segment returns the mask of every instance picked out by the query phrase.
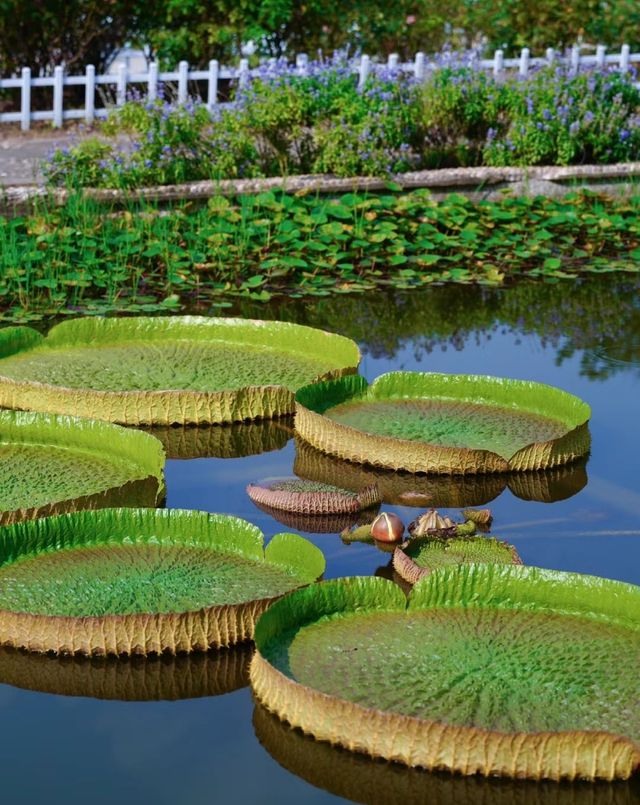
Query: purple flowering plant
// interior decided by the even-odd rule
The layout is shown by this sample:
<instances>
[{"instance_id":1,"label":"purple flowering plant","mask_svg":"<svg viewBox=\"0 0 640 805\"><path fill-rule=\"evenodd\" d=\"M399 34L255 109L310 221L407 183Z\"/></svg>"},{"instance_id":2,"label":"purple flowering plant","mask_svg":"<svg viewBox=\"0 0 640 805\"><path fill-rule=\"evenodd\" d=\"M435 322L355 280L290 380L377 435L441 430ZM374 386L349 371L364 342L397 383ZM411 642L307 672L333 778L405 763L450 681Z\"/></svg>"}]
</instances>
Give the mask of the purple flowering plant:
<instances>
[{"instance_id":1,"label":"purple flowering plant","mask_svg":"<svg viewBox=\"0 0 640 805\"><path fill-rule=\"evenodd\" d=\"M480 68L477 53L444 52L435 59L423 81L417 81L412 72L373 63L367 80L359 84L359 61L342 54L296 66L283 59L267 62L251 71L247 84L224 87L230 102L211 111L195 99L179 105L170 99L170 88L164 86L154 102L137 95L112 113L94 138L82 139L67 151L57 150L43 168L50 184L78 186L131 187L198 180L317 173L348 175L387 175L410 169L465 165L513 165L603 163L632 160L640 156L640 95L633 72L622 74L613 69L582 69L574 74L565 66L535 67L525 78L509 72L496 77Z\"/></svg>"}]
</instances>

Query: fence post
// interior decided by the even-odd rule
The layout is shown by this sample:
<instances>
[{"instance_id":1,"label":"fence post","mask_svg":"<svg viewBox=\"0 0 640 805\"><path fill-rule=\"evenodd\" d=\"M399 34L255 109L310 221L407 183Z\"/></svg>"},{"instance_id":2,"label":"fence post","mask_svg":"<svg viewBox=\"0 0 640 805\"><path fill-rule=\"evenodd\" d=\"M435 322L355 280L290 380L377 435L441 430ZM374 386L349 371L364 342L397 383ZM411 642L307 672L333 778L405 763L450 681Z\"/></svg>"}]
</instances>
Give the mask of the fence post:
<instances>
[{"instance_id":1,"label":"fence post","mask_svg":"<svg viewBox=\"0 0 640 805\"><path fill-rule=\"evenodd\" d=\"M308 55L305 53L301 53L296 55L296 68L299 75L303 76L307 75L308 69Z\"/></svg>"},{"instance_id":2,"label":"fence post","mask_svg":"<svg viewBox=\"0 0 640 805\"><path fill-rule=\"evenodd\" d=\"M188 93L188 76L189 66L188 62L183 60L179 62L178 69L178 104L184 105L187 101Z\"/></svg>"},{"instance_id":3,"label":"fence post","mask_svg":"<svg viewBox=\"0 0 640 805\"><path fill-rule=\"evenodd\" d=\"M240 88L244 87L248 84L249 76L249 63L248 59L244 58L240 60L239 71L239 81L238 83Z\"/></svg>"},{"instance_id":4,"label":"fence post","mask_svg":"<svg viewBox=\"0 0 640 805\"><path fill-rule=\"evenodd\" d=\"M399 56L396 52L389 55L387 65L389 70L395 70L398 68L399 60Z\"/></svg>"},{"instance_id":5,"label":"fence post","mask_svg":"<svg viewBox=\"0 0 640 805\"><path fill-rule=\"evenodd\" d=\"M578 45L574 45L571 50L570 55L570 72L573 74L577 74L579 70L580 60L580 49Z\"/></svg>"},{"instance_id":6,"label":"fence post","mask_svg":"<svg viewBox=\"0 0 640 805\"><path fill-rule=\"evenodd\" d=\"M554 48L551 47L546 49L545 55L547 63L550 65L554 63L556 54Z\"/></svg>"},{"instance_id":7,"label":"fence post","mask_svg":"<svg viewBox=\"0 0 640 805\"><path fill-rule=\"evenodd\" d=\"M218 94L219 65L218 60L210 60L208 67L208 84L207 107L212 112L217 104Z\"/></svg>"},{"instance_id":8,"label":"fence post","mask_svg":"<svg viewBox=\"0 0 640 805\"><path fill-rule=\"evenodd\" d=\"M89 125L93 124L95 116L95 65L87 65L85 73L85 122Z\"/></svg>"},{"instance_id":9,"label":"fence post","mask_svg":"<svg viewBox=\"0 0 640 805\"><path fill-rule=\"evenodd\" d=\"M64 74L64 68L59 65L54 68L53 101L53 127L60 128L63 124L63 96Z\"/></svg>"},{"instance_id":10,"label":"fence post","mask_svg":"<svg viewBox=\"0 0 640 805\"><path fill-rule=\"evenodd\" d=\"M519 63L519 76L527 76L529 69L529 64L530 52L528 48L523 48L521 52Z\"/></svg>"},{"instance_id":11,"label":"fence post","mask_svg":"<svg viewBox=\"0 0 640 805\"><path fill-rule=\"evenodd\" d=\"M596 48L596 66L601 69L605 67L606 61L606 46L599 44Z\"/></svg>"},{"instance_id":12,"label":"fence post","mask_svg":"<svg viewBox=\"0 0 640 805\"><path fill-rule=\"evenodd\" d=\"M498 76L503 72L504 66L504 55L503 50L499 49L495 51L494 55L493 72L494 76Z\"/></svg>"},{"instance_id":13,"label":"fence post","mask_svg":"<svg viewBox=\"0 0 640 805\"><path fill-rule=\"evenodd\" d=\"M116 105L121 106L125 104L126 100L126 93L128 73L126 62L122 62L119 66L116 87Z\"/></svg>"},{"instance_id":14,"label":"fence post","mask_svg":"<svg viewBox=\"0 0 640 805\"><path fill-rule=\"evenodd\" d=\"M621 48L620 59L620 71L623 73L627 72L629 68L629 64L630 48L628 44L623 44Z\"/></svg>"},{"instance_id":15,"label":"fence post","mask_svg":"<svg viewBox=\"0 0 640 805\"><path fill-rule=\"evenodd\" d=\"M26 131L30 129L31 113L31 69L23 66L21 76L22 81L21 88L21 130Z\"/></svg>"},{"instance_id":16,"label":"fence post","mask_svg":"<svg viewBox=\"0 0 640 805\"><path fill-rule=\"evenodd\" d=\"M367 80L370 70L370 56L362 54L359 68L358 89L362 90Z\"/></svg>"},{"instance_id":17,"label":"fence post","mask_svg":"<svg viewBox=\"0 0 640 805\"><path fill-rule=\"evenodd\" d=\"M158 63L154 61L149 64L147 97L149 101L152 102L156 100L158 91Z\"/></svg>"},{"instance_id":18,"label":"fence post","mask_svg":"<svg viewBox=\"0 0 640 805\"><path fill-rule=\"evenodd\" d=\"M414 68L414 75L416 80L420 81L424 80L425 74L425 54L422 52L418 52L415 57Z\"/></svg>"}]
</instances>

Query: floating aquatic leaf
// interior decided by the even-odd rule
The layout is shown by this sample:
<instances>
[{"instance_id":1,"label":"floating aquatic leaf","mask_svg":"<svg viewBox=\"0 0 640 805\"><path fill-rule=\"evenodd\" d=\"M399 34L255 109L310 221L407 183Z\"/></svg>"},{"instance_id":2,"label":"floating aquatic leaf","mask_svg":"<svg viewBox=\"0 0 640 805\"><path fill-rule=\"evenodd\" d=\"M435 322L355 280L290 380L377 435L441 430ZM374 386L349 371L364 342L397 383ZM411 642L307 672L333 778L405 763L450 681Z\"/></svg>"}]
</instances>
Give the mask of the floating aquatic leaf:
<instances>
[{"instance_id":1,"label":"floating aquatic leaf","mask_svg":"<svg viewBox=\"0 0 640 805\"><path fill-rule=\"evenodd\" d=\"M293 726L326 741L413 766L477 774L539 779L628 779L640 766L640 714L636 705L640 696L640 587L599 578L528 567L497 564L467 564L434 572L415 585L408 602L399 587L381 578L350 578L321 583L284 597L259 619L255 633L257 651L251 666L251 683L258 700Z\"/></svg>"},{"instance_id":2,"label":"floating aquatic leaf","mask_svg":"<svg viewBox=\"0 0 640 805\"><path fill-rule=\"evenodd\" d=\"M497 539L481 536L456 536L445 538L430 536L419 536L411 539L403 545L396 548L393 558L393 567L405 581L414 584L434 571L444 567L466 563L484 563L521 564L521 560L515 548L507 543Z\"/></svg>"},{"instance_id":3,"label":"floating aquatic leaf","mask_svg":"<svg viewBox=\"0 0 640 805\"><path fill-rule=\"evenodd\" d=\"M125 654L174 653L221 647L251 639L256 618L279 595L317 579L324 571L324 559L320 550L296 534L278 534L263 551L263 537L258 528L239 518L194 511L138 509L110 509L97 512L82 512L32 521L0 529L0 643L33 651L78 654Z\"/></svg>"},{"instance_id":4,"label":"floating aquatic leaf","mask_svg":"<svg viewBox=\"0 0 640 805\"><path fill-rule=\"evenodd\" d=\"M301 437L320 450L351 461L413 472L460 474L543 469L574 461L588 452L590 444L588 426L590 407L578 398L559 389L538 383L476 375L452 375L411 372L392 372L379 377L370 385L359 375L302 387L297 393L295 428Z\"/></svg>"},{"instance_id":5,"label":"floating aquatic leaf","mask_svg":"<svg viewBox=\"0 0 640 805\"><path fill-rule=\"evenodd\" d=\"M278 322L198 317L137 317L104 319L76 319L54 326L46 338L27 327L10 327L0 331L0 404L6 407L80 415L128 424L221 424L259 418L269 418L294 413L293 391L301 385L323 377L336 377L355 370L360 359L356 344L344 337L300 325Z\"/></svg>"}]
</instances>

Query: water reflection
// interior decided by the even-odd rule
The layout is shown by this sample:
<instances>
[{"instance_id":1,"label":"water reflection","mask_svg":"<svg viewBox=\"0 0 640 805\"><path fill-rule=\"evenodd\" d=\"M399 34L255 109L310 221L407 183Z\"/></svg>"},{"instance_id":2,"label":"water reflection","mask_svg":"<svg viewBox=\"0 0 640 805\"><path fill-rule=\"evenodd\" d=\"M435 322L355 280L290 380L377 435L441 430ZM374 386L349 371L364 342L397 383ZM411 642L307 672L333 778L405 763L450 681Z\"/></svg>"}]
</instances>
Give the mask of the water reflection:
<instances>
[{"instance_id":1,"label":"water reflection","mask_svg":"<svg viewBox=\"0 0 640 805\"><path fill-rule=\"evenodd\" d=\"M411 805L415 803L436 805L568 805L637 805L640 788L638 783L597 784L587 783L562 784L551 782L515 781L475 776L467 777L444 773L432 773L388 762L373 760L366 756L317 741L290 727L256 703L253 716L253 724L256 736L264 748L279 765L313 785L350 801L372 805Z\"/></svg>"},{"instance_id":2,"label":"water reflection","mask_svg":"<svg viewBox=\"0 0 640 805\"><path fill-rule=\"evenodd\" d=\"M227 649L173 656L89 657L39 654L6 647L0 647L0 683L35 691L64 695L128 701L176 700L220 695L248 686L248 670L253 652L253 644L244 644Z\"/></svg>"},{"instance_id":3,"label":"water reflection","mask_svg":"<svg viewBox=\"0 0 640 805\"><path fill-rule=\"evenodd\" d=\"M354 512L334 514L308 514L285 511L252 501L254 506L287 528L313 534L336 534L352 526L372 523L379 509L379 506L358 512Z\"/></svg>"},{"instance_id":4,"label":"water reflection","mask_svg":"<svg viewBox=\"0 0 640 805\"><path fill-rule=\"evenodd\" d=\"M508 487L516 496L526 500L549 502L564 500L576 494L587 484L586 460L544 471L502 474L479 474L454 476L420 475L381 469L349 462L324 454L296 437L294 473L303 479L330 484L352 491L358 491L368 484L377 483L384 503L405 506L447 508L483 505L493 500Z\"/></svg>"},{"instance_id":5,"label":"water reflection","mask_svg":"<svg viewBox=\"0 0 640 805\"><path fill-rule=\"evenodd\" d=\"M293 435L293 417L283 417L272 420L257 421L228 425L196 426L160 426L143 429L161 441L169 459L222 458L235 458L251 456L282 449Z\"/></svg>"},{"instance_id":6,"label":"water reflection","mask_svg":"<svg viewBox=\"0 0 640 805\"><path fill-rule=\"evenodd\" d=\"M359 342L365 355L376 357L392 357L406 344L410 343L416 362L437 349L462 350L469 346L490 342L496 334L515 333L519 338L535 335L541 338L543 346L557 347L557 363L562 364L581 351L581 373L594 379L603 379L630 365L637 366L640 354L640 276L609 275L605 277L552 283L524 281L507 288L449 285L415 290L410 292L378 291L365 295L331 297L314 301L313 305L301 300L288 300L286 306L275 302L270 305L241 302L233 309L242 315L263 318L278 318L311 325L343 334Z\"/></svg>"}]
</instances>

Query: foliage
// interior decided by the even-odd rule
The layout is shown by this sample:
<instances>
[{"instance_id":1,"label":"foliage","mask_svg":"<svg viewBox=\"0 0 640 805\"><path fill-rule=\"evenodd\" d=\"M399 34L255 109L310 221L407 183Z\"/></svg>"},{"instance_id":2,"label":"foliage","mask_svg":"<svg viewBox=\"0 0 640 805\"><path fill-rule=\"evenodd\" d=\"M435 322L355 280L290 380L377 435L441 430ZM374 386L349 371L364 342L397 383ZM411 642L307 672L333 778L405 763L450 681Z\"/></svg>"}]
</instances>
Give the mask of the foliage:
<instances>
[{"instance_id":1,"label":"foliage","mask_svg":"<svg viewBox=\"0 0 640 805\"><path fill-rule=\"evenodd\" d=\"M24 66L30 66L35 74L52 72L54 66L62 64L71 72L81 71L85 64L94 64L99 72L108 66L115 51L128 41L142 35L148 27L160 24L162 16L160 5L136 0L111 0L107 3L90 0L0 0L0 76L4 76Z\"/></svg>"},{"instance_id":2,"label":"foliage","mask_svg":"<svg viewBox=\"0 0 640 805\"><path fill-rule=\"evenodd\" d=\"M264 302L282 293L289 299L350 293L379 287L414 288L442 281L498 284L520 275L557 279L585 272L637 271L640 264L640 197L618 201L584 193L561 200L514 198L475 204L456 194L437 204L426 191L406 192L390 191L381 195L347 194L336 198L268 193L231 199L215 196L206 207L191 209L188 204L170 210L132 209L115 214L85 199L73 196L63 208L47 207L25 217L0 218L0 304L9 318L85 310L127 309L140 311L176 308L183 302L207 299L214 307L228 305L234 296Z\"/></svg>"},{"instance_id":3,"label":"foliage","mask_svg":"<svg viewBox=\"0 0 640 805\"><path fill-rule=\"evenodd\" d=\"M628 78L616 72L583 72L573 76L564 68L545 68L534 75L530 81L517 83L503 91L508 97L504 103L510 112L508 118L488 132L484 155L485 163L495 165L519 165L623 162L636 158L640 151L640 129L637 118L640 94Z\"/></svg>"},{"instance_id":4,"label":"foliage","mask_svg":"<svg viewBox=\"0 0 640 805\"><path fill-rule=\"evenodd\" d=\"M423 84L401 71L378 66L361 89L357 85L356 64L338 55L329 62L312 62L304 76L285 61L259 68L247 86L237 90L233 103L212 116L202 104L175 105L162 98L151 103L137 98L115 111L99 132L112 140L87 140L53 155L44 170L50 185L129 187L194 180L318 173L340 175L386 175L411 169L464 165L576 164L587 161L606 163L636 159L640 154L640 91L634 84L634 75L588 69L575 75L563 67L538 69L525 79L514 74L498 79L474 67L475 53L461 59L442 54L439 66Z\"/></svg>"},{"instance_id":5,"label":"foliage","mask_svg":"<svg viewBox=\"0 0 640 805\"><path fill-rule=\"evenodd\" d=\"M550 46L563 49L577 42L602 43L617 49L623 41L637 46L640 21L640 8L635 0L577 0L569 5L550 0L506 0L498 4L489 0L397 0L392 4L379 0L308 0L304 3L287 0L242 0L231 5L225 0L159 0L150 4L133 0L111 0L107 4L89 0L0 0L0 74L10 73L26 65L39 72L50 73L54 65L63 64L74 71L90 62L102 71L119 48L127 42L146 47L172 69L181 58L203 67L210 59L237 60L246 44L252 41L256 56L277 56L299 52L327 54L345 47L383 56L394 51L409 59L419 50L433 54L443 47L462 48L481 45L487 52L499 47L511 54L525 45L538 54Z\"/></svg>"},{"instance_id":6,"label":"foliage","mask_svg":"<svg viewBox=\"0 0 640 805\"><path fill-rule=\"evenodd\" d=\"M638 43L640 9L634 0L577 0L569 5L550 0L508 0L498 3L487 0L397 0L392 4L377 0L308 0L304 3L287 0L244 0L231 6L223 0L166 0L160 4L162 21L152 29L150 37L159 56L172 66L181 58L203 66L212 58L228 60L238 58L244 42L253 41L257 55L270 56L303 52L315 55L319 50L326 54L347 47L372 54L400 53L403 57L412 57L418 50L433 53L444 47L462 48L480 45L488 52L501 47L510 55L525 46L540 54L548 47L564 49L577 42L602 43L619 49L621 42Z\"/></svg>"}]
</instances>

